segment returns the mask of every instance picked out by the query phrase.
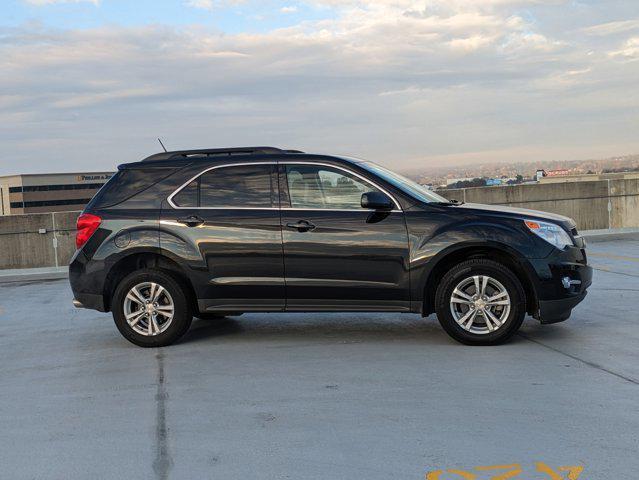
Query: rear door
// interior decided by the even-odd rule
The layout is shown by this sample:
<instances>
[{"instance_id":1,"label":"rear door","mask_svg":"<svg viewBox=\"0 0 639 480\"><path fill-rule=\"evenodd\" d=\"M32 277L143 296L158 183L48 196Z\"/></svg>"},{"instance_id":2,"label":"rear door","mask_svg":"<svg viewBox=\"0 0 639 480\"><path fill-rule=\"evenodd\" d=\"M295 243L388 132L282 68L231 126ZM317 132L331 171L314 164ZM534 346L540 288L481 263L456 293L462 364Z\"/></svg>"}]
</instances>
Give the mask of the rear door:
<instances>
[{"instance_id":1,"label":"rear door","mask_svg":"<svg viewBox=\"0 0 639 480\"><path fill-rule=\"evenodd\" d=\"M399 204L391 211L372 211L361 207L361 194L370 191L381 191L379 187L355 173L334 165L280 162L280 192L282 205L281 216L286 282L287 310L379 310L408 311L410 307L407 228Z\"/></svg>"},{"instance_id":2,"label":"rear door","mask_svg":"<svg viewBox=\"0 0 639 480\"><path fill-rule=\"evenodd\" d=\"M169 198L170 206L162 210L161 229L161 247L179 255L188 266L189 274L195 286L201 311L280 311L284 309L285 299L283 261L278 203L276 163L248 163L218 166L206 170Z\"/></svg>"}]
</instances>

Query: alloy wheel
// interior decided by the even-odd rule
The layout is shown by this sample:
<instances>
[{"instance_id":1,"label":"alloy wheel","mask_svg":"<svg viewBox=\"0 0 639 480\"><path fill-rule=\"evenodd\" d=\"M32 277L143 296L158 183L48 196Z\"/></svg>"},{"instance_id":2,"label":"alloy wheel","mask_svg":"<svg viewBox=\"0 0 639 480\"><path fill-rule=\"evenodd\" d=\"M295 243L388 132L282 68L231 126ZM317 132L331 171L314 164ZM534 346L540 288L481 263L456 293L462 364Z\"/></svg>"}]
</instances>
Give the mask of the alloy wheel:
<instances>
[{"instance_id":1,"label":"alloy wheel","mask_svg":"<svg viewBox=\"0 0 639 480\"><path fill-rule=\"evenodd\" d=\"M170 325L173 319L175 308L173 300L171 296L167 290L159 284L154 282L144 282L136 285L129 290L124 300L124 315L128 324L136 333L146 336L155 336L165 331Z\"/></svg>"},{"instance_id":2,"label":"alloy wheel","mask_svg":"<svg viewBox=\"0 0 639 480\"><path fill-rule=\"evenodd\" d=\"M455 321L466 331L476 334L488 334L496 331L502 327L507 320L511 307L511 300L507 290L498 280L486 275L475 275L460 281L453 290L450 300L450 311Z\"/></svg>"}]
</instances>

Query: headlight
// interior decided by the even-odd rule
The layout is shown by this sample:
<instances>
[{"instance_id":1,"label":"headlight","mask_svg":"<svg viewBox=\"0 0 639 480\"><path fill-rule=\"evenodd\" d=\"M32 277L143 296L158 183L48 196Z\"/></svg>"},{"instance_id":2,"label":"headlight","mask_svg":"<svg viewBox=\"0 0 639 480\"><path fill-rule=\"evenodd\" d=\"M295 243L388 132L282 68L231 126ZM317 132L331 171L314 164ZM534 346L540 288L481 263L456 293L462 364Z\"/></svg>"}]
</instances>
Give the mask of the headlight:
<instances>
[{"instance_id":1,"label":"headlight","mask_svg":"<svg viewBox=\"0 0 639 480\"><path fill-rule=\"evenodd\" d=\"M573 245L573 241L564 229L558 225L551 223L534 220L525 220L524 222L528 229L535 234L553 245L559 249L563 250L567 246Z\"/></svg>"}]
</instances>

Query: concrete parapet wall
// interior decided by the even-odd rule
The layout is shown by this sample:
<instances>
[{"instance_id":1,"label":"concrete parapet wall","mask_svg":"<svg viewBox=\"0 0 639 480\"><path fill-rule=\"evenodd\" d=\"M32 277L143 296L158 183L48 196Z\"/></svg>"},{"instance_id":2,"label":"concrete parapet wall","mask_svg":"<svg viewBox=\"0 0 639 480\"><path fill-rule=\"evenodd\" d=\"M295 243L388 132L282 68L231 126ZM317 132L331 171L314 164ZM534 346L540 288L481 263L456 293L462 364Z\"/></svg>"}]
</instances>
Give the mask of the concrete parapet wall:
<instances>
[{"instance_id":1,"label":"concrete parapet wall","mask_svg":"<svg viewBox=\"0 0 639 480\"><path fill-rule=\"evenodd\" d=\"M67 265L75 250L75 223L80 212L58 212L54 213L0 216L0 269L54 267Z\"/></svg>"},{"instance_id":2,"label":"concrete parapet wall","mask_svg":"<svg viewBox=\"0 0 639 480\"><path fill-rule=\"evenodd\" d=\"M621 173L612 173L590 174L559 176L550 176L539 178L539 183L553 183L576 182L587 181L610 180L633 179L639 179L639 172L625 172Z\"/></svg>"},{"instance_id":3,"label":"concrete parapet wall","mask_svg":"<svg viewBox=\"0 0 639 480\"><path fill-rule=\"evenodd\" d=\"M439 192L448 198L467 202L506 205L562 214L574 218L580 230L595 230L639 228L639 179L620 179L549 184L535 184L446 190ZM67 265L75 250L75 223L80 211L0 216L0 269L59 267Z\"/></svg>"},{"instance_id":4,"label":"concrete parapet wall","mask_svg":"<svg viewBox=\"0 0 639 480\"><path fill-rule=\"evenodd\" d=\"M443 190L438 192L448 198L467 202L504 205L555 213L574 218L579 229L586 230L639 227L639 179L620 179L592 181L520 185Z\"/></svg>"}]
</instances>

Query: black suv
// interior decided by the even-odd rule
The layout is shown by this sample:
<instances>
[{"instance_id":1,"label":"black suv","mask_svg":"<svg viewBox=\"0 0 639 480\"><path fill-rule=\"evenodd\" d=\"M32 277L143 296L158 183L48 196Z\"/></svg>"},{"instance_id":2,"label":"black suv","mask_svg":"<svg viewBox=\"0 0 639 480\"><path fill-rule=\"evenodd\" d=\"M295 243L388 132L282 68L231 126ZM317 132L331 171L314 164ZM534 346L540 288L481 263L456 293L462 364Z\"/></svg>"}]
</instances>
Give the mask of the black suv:
<instances>
[{"instance_id":1,"label":"black suv","mask_svg":"<svg viewBox=\"0 0 639 480\"><path fill-rule=\"evenodd\" d=\"M96 194L77 221L77 249L69 267L75 306L112 312L118 329L130 342L147 347L168 345L186 333L193 317L210 318L253 312L370 311L422 313L423 317L435 312L443 328L455 339L466 344L495 344L505 341L518 330L527 312L545 324L565 320L586 294L593 273L586 260L585 245L571 218L523 209L452 202L414 182L373 163L352 158L318 155L267 147L162 152L135 163L120 165L117 174Z\"/></svg>"}]
</instances>

